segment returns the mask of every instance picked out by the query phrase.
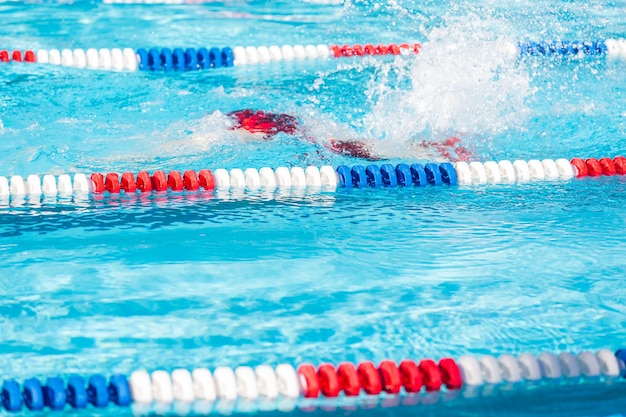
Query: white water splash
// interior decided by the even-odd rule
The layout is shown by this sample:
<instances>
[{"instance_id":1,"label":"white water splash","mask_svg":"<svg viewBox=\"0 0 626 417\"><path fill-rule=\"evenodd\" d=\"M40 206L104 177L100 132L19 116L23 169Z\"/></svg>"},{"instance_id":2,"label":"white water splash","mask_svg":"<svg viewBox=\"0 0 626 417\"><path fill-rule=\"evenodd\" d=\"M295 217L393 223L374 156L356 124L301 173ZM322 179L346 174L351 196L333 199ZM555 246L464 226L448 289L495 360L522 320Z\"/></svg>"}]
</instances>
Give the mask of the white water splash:
<instances>
[{"instance_id":1,"label":"white water splash","mask_svg":"<svg viewBox=\"0 0 626 417\"><path fill-rule=\"evenodd\" d=\"M420 53L407 66L401 58L392 64L381 65L367 91L368 97L372 104L372 111L364 118L363 129L368 136L388 142L385 146L402 143L406 143L407 139L420 140L438 140L450 135L470 137L490 137L507 130L522 127L529 113L526 100L532 92L530 84L530 76L518 66L510 51L510 39L506 39L507 26L505 22L481 19L476 16L465 16L431 32Z\"/></svg>"}]
</instances>

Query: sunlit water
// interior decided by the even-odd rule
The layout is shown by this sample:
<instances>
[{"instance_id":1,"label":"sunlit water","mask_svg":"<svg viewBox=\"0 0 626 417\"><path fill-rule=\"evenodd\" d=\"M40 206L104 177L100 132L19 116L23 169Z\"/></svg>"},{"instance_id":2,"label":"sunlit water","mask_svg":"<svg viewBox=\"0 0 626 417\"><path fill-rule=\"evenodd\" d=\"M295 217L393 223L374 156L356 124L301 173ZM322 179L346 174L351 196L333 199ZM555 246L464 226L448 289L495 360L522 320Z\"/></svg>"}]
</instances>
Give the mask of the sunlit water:
<instances>
[{"instance_id":1,"label":"sunlit water","mask_svg":"<svg viewBox=\"0 0 626 417\"><path fill-rule=\"evenodd\" d=\"M527 184L458 188L341 190L336 193L181 194L0 202L2 377L16 377L122 372L147 369L291 362L352 361L532 352L622 347L625 312L624 177ZM458 136L477 160L613 156L626 153L626 63L597 58L514 58L502 46L518 40L624 38L624 3L582 2L433 2L417 5L410 1L352 2L341 5L293 2L232 1L185 6L34 3L0 3L0 48L178 47L290 44L420 42L424 47L417 57L353 59L252 66L194 73L115 73L16 63L0 65L0 175L278 166L360 164L367 162L333 154L323 146L331 138L367 140L392 163L413 162L427 157L413 144ZM434 405L377 407L366 414L501 415L613 415L624 410L623 387L588 382L570 389L553 387L474 398L438 399ZM298 136L281 135L269 142L252 142L229 129L232 122L225 114L243 107L296 114L305 130Z\"/></svg>"}]
</instances>

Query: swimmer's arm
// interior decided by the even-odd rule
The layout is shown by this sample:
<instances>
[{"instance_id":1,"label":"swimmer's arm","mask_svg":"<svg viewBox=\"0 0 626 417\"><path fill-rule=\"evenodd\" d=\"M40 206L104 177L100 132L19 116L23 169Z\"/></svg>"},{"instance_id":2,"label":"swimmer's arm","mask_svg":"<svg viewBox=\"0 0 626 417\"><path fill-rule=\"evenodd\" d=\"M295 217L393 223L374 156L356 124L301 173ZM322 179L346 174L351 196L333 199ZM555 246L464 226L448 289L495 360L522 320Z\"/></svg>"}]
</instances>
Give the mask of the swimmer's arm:
<instances>
[{"instance_id":1,"label":"swimmer's arm","mask_svg":"<svg viewBox=\"0 0 626 417\"><path fill-rule=\"evenodd\" d=\"M410 158L427 159L433 159L437 161L468 161L473 156L472 152L462 145L461 140L456 137L450 137L442 142L425 142L427 141L407 143L402 146L396 147L388 147L376 146L378 142L363 140L344 140L332 139L324 146L337 154L369 160L374 161L399 158L402 159Z\"/></svg>"},{"instance_id":2,"label":"swimmer's arm","mask_svg":"<svg viewBox=\"0 0 626 417\"><path fill-rule=\"evenodd\" d=\"M382 159L380 156L375 154L371 147L367 142L358 140L343 140L331 139L325 147L337 154L375 161Z\"/></svg>"}]
</instances>

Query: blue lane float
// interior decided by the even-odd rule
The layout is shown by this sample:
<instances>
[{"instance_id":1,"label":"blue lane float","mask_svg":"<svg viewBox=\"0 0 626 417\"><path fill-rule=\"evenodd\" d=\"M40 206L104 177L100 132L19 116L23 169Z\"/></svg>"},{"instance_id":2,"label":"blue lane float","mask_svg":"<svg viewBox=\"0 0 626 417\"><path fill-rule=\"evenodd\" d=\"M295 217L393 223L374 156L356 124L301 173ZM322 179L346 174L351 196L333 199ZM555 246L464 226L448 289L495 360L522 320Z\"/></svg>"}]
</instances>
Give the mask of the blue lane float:
<instances>
[{"instance_id":1,"label":"blue lane float","mask_svg":"<svg viewBox=\"0 0 626 417\"><path fill-rule=\"evenodd\" d=\"M423 165L418 163L410 165L411 175L414 184L419 187L424 187L427 185L426 176Z\"/></svg>"},{"instance_id":2,"label":"blue lane float","mask_svg":"<svg viewBox=\"0 0 626 417\"><path fill-rule=\"evenodd\" d=\"M353 186L352 174L352 170L348 167L346 166L340 166L338 167L337 167L336 171L338 175L338 186L350 188Z\"/></svg>"},{"instance_id":3,"label":"blue lane float","mask_svg":"<svg viewBox=\"0 0 626 417\"><path fill-rule=\"evenodd\" d=\"M432 163L425 164L424 170L426 175L426 179L429 184L437 186L442 185L442 179L440 171L440 167L436 164Z\"/></svg>"},{"instance_id":4,"label":"blue lane float","mask_svg":"<svg viewBox=\"0 0 626 417\"><path fill-rule=\"evenodd\" d=\"M161 49L155 48L147 49L141 48L136 51L137 61L137 68L142 71L187 71L225 67L232 67L234 62L234 57L232 49L228 47L222 48L213 47L209 49L203 47L198 49L190 48L185 49L179 48L172 49L166 48Z\"/></svg>"},{"instance_id":5,"label":"blue lane float","mask_svg":"<svg viewBox=\"0 0 626 417\"><path fill-rule=\"evenodd\" d=\"M457 174L455 169L453 165L449 162L445 162L439 165L439 169L441 173L443 182L450 185L457 185Z\"/></svg>"},{"instance_id":6,"label":"blue lane float","mask_svg":"<svg viewBox=\"0 0 626 417\"><path fill-rule=\"evenodd\" d=\"M353 167L351 171L351 175L353 186L362 188L368 186L368 180L366 171L363 166L358 165Z\"/></svg>"},{"instance_id":7,"label":"blue lane float","mask_svg":"<svg viewBox=\"0 0 626 417\"><path fill-rule=\"evenodd\" d=\"M552 55L569 56L582 54L585 55L603 55L607 54L608 48L604 40L584 41L556 41L528 42L519 42L518 45L521 56L529 55L540 56L548 56Z\"/></svg>"},{"instance_id":8,"label":"blue lane float","mask_svg":"<svg viewBox=\"0 0 626 417\"><path fill-rule=\"evenodd\" d=\"M379 167L375 165L369 165L366 169L367 185L371 187L379 187L383 185L381 173Z\"/></svg>"},{"instance_id":9,"label":"blue lane float","mask_svg":"<svg viewBox=\"0 0 626 417\"><path fill-rule=\"evenodd\" d=\"M383 186L390 187L397 187L398 185L396 170L393 165L389 164L383 164L380 168L381 175L383 184Z\"/></svg>"},{"instance_id":10,"label":"blue lane float","mask_svg":"<svg viewBox=\"0 0 626 417\"><path fill-rule=\"evenodd\" d=\"M407 164L398 164L396 167L396 177L398 186L409 186L414 184L410 168Z\"/></svg>"},{"instance_id":11,"label":"blue lane float","mask_svg":"<svg viewBox=\"0 0 626 417\"><path fill-rule=\"evenodd\" d=\"M67 405L77 409L85 409L89 403L97 408L106 408L110 403L125 407L131 405L131 394L127 378L123 375L113 375L107 384L105 376L97 374L90 377L86 386L83 377L73 376L69 378L66 385L61 377L48 377L44 386L37 378L31 378L24 381L21 387L17 381L11 379L4 381L0 395L4 409L11 412L18 412L24 407L32 411L40 411L47 407L52 410L61 410Z\"/></svg>"}]
</instances>

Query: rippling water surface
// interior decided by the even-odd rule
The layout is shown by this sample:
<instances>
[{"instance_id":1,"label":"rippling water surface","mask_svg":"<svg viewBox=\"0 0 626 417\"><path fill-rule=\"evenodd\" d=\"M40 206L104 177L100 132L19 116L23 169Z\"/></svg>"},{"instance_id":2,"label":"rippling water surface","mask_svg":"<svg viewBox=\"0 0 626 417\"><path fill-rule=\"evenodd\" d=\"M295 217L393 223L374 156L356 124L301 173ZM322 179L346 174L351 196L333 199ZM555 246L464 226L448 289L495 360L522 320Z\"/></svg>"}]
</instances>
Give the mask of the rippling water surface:
<instances>
[{"instance_id":1,"label":"rippling water surface","mask_svg":"<svg viewBox=\"0 0 626 417\"><path fill-rule=\"evenodd\" d=\"M16 201L0 200L0 372L9 378L147 369L291 362L352 361L551 351L621 348L626 321L624 177L458 188L343 190L333 193L181 194ZM625 38L624 3L584 2L352 2L346 3L231 1L189 5L106 5L95 2L0 2L0 49L227 46L314 43L422 42L424 48L418 57L295 63L188 73L113 73L40 65L0 64L0 175L278 166L367 163L361 160L332 154L320 145L330 138L373 138L382 149L396 149L388 163L411 162L421 158L406 143L459 136L477 160L613 156L626 153L626 63L602 58L548 58L512 59L502 52L502 43L520 40ZM488 396L423 397L419 406L386 402L366 415L615 415L626 407L622 386L587 381L578 386L495 392ZM223 113L246 107L296 114L313 142L285 135L261 144L240 140L224 123ZM319 415L362 413L343 407Z\"/></svg>"}]
</instances>

